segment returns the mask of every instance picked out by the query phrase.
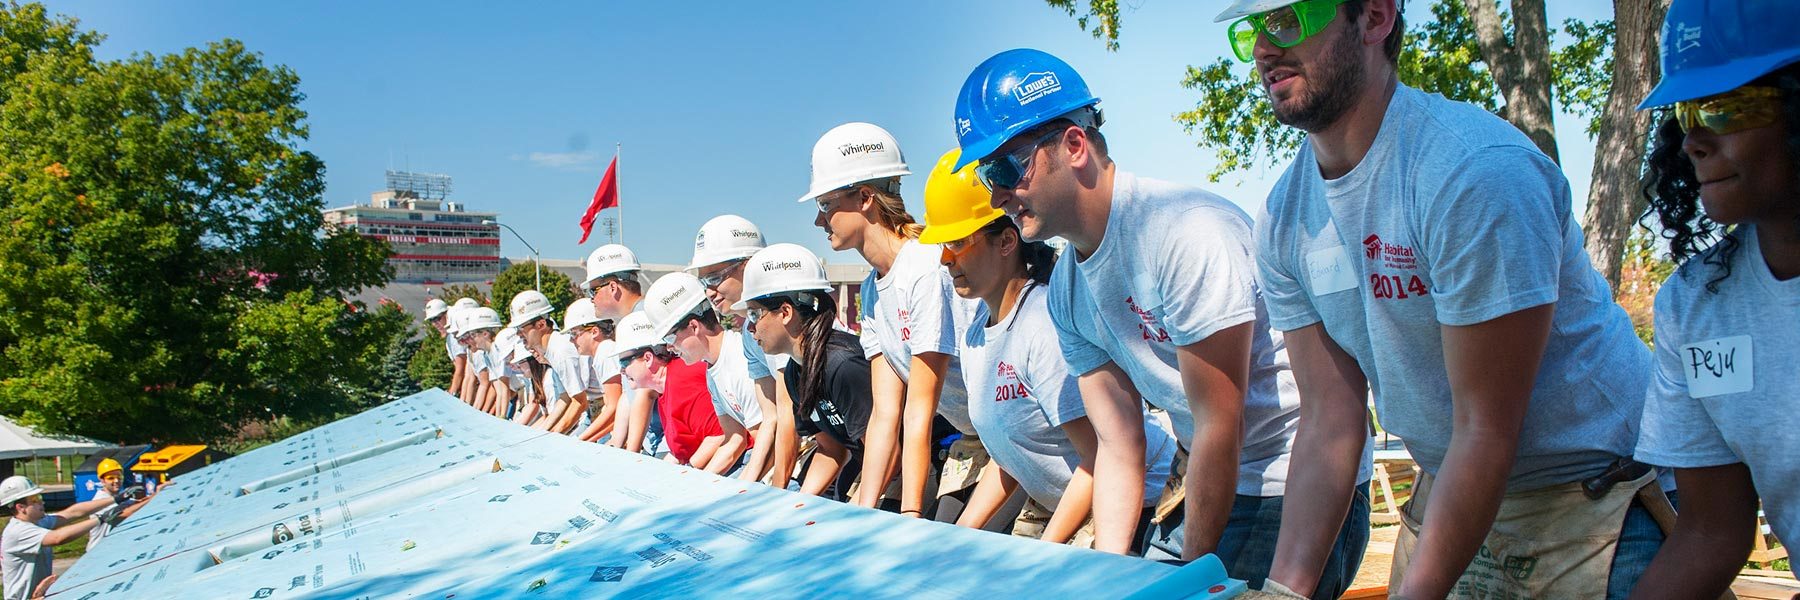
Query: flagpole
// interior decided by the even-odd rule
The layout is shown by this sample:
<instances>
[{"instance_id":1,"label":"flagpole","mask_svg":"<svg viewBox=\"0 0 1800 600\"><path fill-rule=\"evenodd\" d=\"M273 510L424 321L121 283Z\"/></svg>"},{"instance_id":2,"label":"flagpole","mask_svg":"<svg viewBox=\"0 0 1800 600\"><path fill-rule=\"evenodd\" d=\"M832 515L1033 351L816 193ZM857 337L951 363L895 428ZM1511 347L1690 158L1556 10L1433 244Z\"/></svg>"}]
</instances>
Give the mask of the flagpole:
<instances>
[{"instance_id":1,"label":"flagpole","mask_svg":"<svg viewBox=\"0 0 1800 600\"><path fill-rule=\"evenodd\" d=\"M622 244L624 227L623 220L622 188L619 187L619 182L617 176L617 164L621 158L622 150L622 143L616 143L614 167L615 178L614 185L617 199L616 206L619 212L618 217L619 224L615 242Z\"/></svg>"}]
</instances>

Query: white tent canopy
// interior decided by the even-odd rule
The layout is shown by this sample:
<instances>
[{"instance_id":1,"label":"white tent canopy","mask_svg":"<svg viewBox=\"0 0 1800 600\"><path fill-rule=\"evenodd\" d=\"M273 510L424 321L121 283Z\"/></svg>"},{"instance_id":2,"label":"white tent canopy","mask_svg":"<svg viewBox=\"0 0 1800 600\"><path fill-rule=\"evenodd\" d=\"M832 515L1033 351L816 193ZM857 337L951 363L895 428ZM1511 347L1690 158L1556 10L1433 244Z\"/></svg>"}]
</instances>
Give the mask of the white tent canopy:
<instances>
[{"instance_id":1,"label":"white tent canopy","mask_svg":"<svg viewBox=\"0 0 1800 600\"><path fill-rule=\"evenodd\" d=\"M78 436L40 434L28 427L20 425L5 417L0 415L0 460L39 457L66 456L80 454L89 454L99 450L115 448L115 445L109 444Z\"/></svg>"}]
</instances>

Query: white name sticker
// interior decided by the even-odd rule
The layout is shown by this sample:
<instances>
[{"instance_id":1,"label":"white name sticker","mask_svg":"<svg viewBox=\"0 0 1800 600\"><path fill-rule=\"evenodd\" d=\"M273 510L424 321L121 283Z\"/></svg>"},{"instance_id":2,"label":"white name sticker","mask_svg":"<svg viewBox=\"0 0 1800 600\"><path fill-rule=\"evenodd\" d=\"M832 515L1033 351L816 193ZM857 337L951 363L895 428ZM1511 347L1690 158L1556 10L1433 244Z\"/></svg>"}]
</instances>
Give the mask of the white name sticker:
<instances>
[{"instance_id":1,"label":"white name sticker","mask_svg":"<svg viewBox=\"0 0 1800 600\"><path fill-rule=\"evenodd\" d=\"M1754 387L1752 341L1751 336L1735 336L1704 341L1681 347L1678 351L1688 386L1688 394L1694 398L1700 398L1751 391Z\"/></svg>"},{"instance_id":2,"label":"white name sticker","mask_svg":"<svg viewBox=\"0 0 1800 600\"><path fill-rule=\"evenodd\" d=\"M1356 288L1358 279L1353 270L1352 264L1344 246L1339 245L1309 252L1306 258L1307 275L1311 291L1314 296L1322 296Z\"/></svg>"}]
</instances>

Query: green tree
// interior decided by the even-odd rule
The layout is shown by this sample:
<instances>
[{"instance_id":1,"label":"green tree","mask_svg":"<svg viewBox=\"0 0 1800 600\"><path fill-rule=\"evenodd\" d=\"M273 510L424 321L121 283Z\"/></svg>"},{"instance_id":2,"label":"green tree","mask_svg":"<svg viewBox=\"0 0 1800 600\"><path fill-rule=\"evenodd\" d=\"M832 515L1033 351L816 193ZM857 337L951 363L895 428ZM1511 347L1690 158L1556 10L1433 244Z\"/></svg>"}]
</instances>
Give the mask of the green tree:
<instances>
[{"instance_id":1,"label":"green tree","mask_svg":"<svg viewBox=\"0 0 1800 600\"><path fill-rule=\"evenodd\" d=\"M1511 0L1511 12L1501 12L1498 0L1435 0L1429 7L1433 19L1407 28L1398 77L1413 87L1482 106L1513 123L1550 157L1559 158L1552 117L1552 99L1571 113L1590 119L1589 136L1598 136L1592 187L1589 191L1586 247L1593 262L1616 288L1625 241L1642 204L1635 192L1649 127L1648 117L1634 110L1635 101L1647 93L1656 78L1656 34L1668 1L1614 0L1615 21L1566 20L1560 31L1547 26L1543 0ZM1210 180L1266 162L1285 162L1293 156L1305 134L1277 123L1250 66L1223 59L1205 65L1188 67L1180 85L1199 93L1195 108L1174 116L1187 133L1198 136L1198 145L1217 153L1218 165L1209 175ZM1110 50L1118 47L1119 15L1116 3L1094 1L1077 24L1106 42ZM1045 0L1053 8L1078 15L1070 0ZM1552 48L1552 39L1562 39L1561 46Z\"/></svg>"},{"instance_id":2,"label":"green tree","mask_svg":"<svg viewBox=\"0 0 1800 600\"><path fill-rule=\"evenodd\" d=\"M475 284L460 283L444 285L439 291L437 296L452 304L463 298L471 298L483 305L491 306L488 294Z\"/></svg>"},{"instance_id":3,"label":"green tree","mask_svg":"<svg viewBox=\"0 0 1800 600\"><path fill-rule=\"evenodd\" d=\"M538 275L533 261L523 261L513 264L496 276L492 289L491 304L502 316L503 321L508 318L507 310L513 297L523 291L534 289ZM541 275L543 286L540 290L557 310L555 317L560 322L564 310L579 296L573 283L567 276L554 270L544 270Z\"/></svg>"},{"instance_id":4,"label":"green tree","mask_svg":"<svg viewBox=\"0 0 1800 600\"><path fill-rule=\"evenodd\" d=\"M286 416L304 419L337 414L378 401L381 355L406 316L394 308L369 309L341 299L389 280L385 245L344 231L322 231L323 163L298 145L308 136L298 77L229 39L163 56L142 54L118 61L97 61L92 52L103 37L34 4L0 6L0 224L0 366L0 412L46 430L120 441L160 438L208 441L228 435L244 422Z\"/></svg>"},{"instance_id":5,"label":"green tree","mask_svg":"<svg viewBox=\"0 0 1800 600\"><path fill-rule=\"evenodd\" d=\"M419 388L431 388L448 389L455 368L445 352L445 337L432 327L425 327L425 334L410 357L407 366L407 373Z\"/></svg>"}]
</instances>

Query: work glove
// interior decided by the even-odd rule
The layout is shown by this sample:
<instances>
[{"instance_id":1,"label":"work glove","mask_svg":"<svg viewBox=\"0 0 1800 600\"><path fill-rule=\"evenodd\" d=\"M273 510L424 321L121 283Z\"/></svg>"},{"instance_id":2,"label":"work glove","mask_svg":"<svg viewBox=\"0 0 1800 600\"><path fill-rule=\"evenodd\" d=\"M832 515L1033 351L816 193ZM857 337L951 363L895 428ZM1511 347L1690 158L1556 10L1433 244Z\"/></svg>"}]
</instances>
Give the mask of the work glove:
<instances>
[{"instance_id":1,"label":"work glove","mask_svg":"<svg viewBox=\"0 0 1800 600\"><path fill-rule=\"evenodd\" d=\"M146 489L142 486L133 486L131 487L122 489L119 496L121 499L134 500L141 500L146 497Z\"/></svg>"}]
</instances>

